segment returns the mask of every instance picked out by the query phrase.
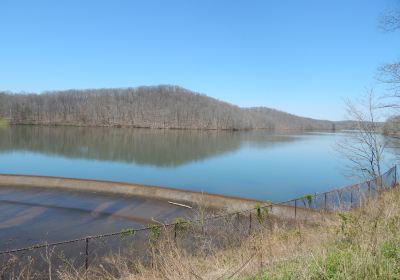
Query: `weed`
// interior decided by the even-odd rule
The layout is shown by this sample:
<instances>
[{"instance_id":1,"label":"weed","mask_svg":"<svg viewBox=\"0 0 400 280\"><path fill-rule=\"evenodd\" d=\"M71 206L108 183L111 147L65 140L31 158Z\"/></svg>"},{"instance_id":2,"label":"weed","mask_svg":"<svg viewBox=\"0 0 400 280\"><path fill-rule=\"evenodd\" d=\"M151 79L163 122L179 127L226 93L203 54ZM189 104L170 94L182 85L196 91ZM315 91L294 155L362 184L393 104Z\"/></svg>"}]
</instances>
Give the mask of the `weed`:
<instances>
[{"instance_id":1,"label":"weed","mask_svg":"<svg viewBox=\"0 0 400 280\"><path fill-rule=\"evenodd\" d=\"M313 195L311 194L305 194L303 197L304 206L307 207L311 208L313 197Z\"/></svg>"},{"instance_id":2,"label":"weed","mask_svg":"<svg viewBox=\"0 0 400 280\"><path fill-rule=\"evenodd\" d=\"M187 232L190 224L190 221L187 220L181 217L178 217L174 219L174 223L175 231L178 232L182 233Z\"/></svg>"},{"instance_id":3,"label":"weed","mask_svg":"<svg viewBox=\"0 0 400 280\"><path fill-rule=\"evenodd\" d=\"M136 232L133 228L128 228L126 229L122 229L120 235L119 233L120 240L124 240L128 237L130 236L134 236Z\"/></svg>"}]
</instances>

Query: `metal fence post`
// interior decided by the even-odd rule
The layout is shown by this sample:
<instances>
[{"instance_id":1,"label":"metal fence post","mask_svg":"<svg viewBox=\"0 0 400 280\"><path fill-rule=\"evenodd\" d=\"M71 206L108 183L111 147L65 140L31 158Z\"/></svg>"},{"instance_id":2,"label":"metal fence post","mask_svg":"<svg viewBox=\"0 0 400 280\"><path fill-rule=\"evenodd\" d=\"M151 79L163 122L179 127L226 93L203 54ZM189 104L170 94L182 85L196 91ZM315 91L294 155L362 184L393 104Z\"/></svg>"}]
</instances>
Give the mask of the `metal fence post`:
<instances>
[{"instance_id":1,"label":"metal fence post","mask_svg":"<svg viewBox=\"0 0 400 280\"><path fill-rule=\"evenodd\" d=\"M297 216L297 199L295 199L295 219Z\"/></svg>"},{"instance_id":2,"label":"metal fence post","mask_svg":"<svg viewBox=\"0 0 400 280\"><path fill-rule=\"evenodd\" d=\"M368 200L372 199L371 198L371 183L370 185L371 181L369 181L367 182L368 186Z\"/></svg>"},{"instance_id":3,"label":"metal fence post","mask_svg":"<svg viewBox=\"0 0 400 280\"><path fill-rule=\"evenodd\" d=\"M86 237L85 240L86 245L85 254L85 268L86 272L88 270L89 262L89 237Z\"/></svg>"},{"instance_id":4,"label":"metal fence post","mask_svg":"<svg viewBox=\"0 0 400 280\"><path fill-rule=\"evenodd\" d=\"M324 207L326 211L327 209L327 194L325 191L324 196Z\"/></svg>"},{"instance_id":5,"label":"metal fence post","mask_svg":"<svg viewBox=\"0 0 400 280\"><path fill-rule=\"evenodd\" d=\"M353 199L353 192L351 189L350 196L350 209L352 209Z\"/></svg>"},{"instance_id":6,"label":"metal fence post","mask_svg":"<svg viewBox=\"0 0 400 280\"><path fill-rule=\"evenodd\" d=\"M317 205L317 193L315 193L314 196L314 208L317 209L318 208Z\"/></svg>"},{"instance_id":7,"label":"metal fence post","mask_svg":"<svg viewBox=\"0 0 400 280\"><path fill-rule=\"evenodd\" d=\"M249 218L249 237L251 235L252 223L252 215L250 211Z\"/></svg>"},{"instance_id":8,"label":"metal fence post","mask_svg":"<svg viewBox=\"0 0 400 280\"><path fill-rule=\"evenodd\" d=\"M395 178L394 182L394 186L398 185L397 184L397 165L395 165L394 168L395 168L394 173L394 178L395 176L394 180Z\"/></svg>"}]
</instances>

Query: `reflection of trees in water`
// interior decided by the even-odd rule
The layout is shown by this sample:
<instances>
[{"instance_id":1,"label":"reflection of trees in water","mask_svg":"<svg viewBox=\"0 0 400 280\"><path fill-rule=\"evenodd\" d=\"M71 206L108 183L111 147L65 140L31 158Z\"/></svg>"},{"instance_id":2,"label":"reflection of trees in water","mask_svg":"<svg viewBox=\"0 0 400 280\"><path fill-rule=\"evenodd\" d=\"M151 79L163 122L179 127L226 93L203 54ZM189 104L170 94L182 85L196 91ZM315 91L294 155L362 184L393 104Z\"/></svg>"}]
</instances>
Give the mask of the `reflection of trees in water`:
<instances>
[{"instance_id":1,"label":"reflection of trees in water","mask_svg":"<svg viewBox=\"0 0 400 280\"><path fill-rule=\"evenodd\" d=\"M273 145L280 145L284 142L292 141L297 139L289 135L279 135L262 131L243 132L225 131L168 130L140 129L69 127L29 126L12 126L7 129L0 130L0 151L5 152L23 150L66 157L99 160L105 161L132 162L161 166L176 166L188 162L200 160L220 154L238 150L244 142L259 147L267 147Z\"/></svg>"},{"instance_id":2,"label":"reflection of trees in water","mask_svg":"<svg viewBox=\"0 0 400 280\"><path fill-rule=\"evenodd\" d=\"M391 161L395 161L396 165L400 163L400 138L396 136L387 136L385 137L386 143L386 150L390 157L391 156Z\"/></svg>"}]
</instances>

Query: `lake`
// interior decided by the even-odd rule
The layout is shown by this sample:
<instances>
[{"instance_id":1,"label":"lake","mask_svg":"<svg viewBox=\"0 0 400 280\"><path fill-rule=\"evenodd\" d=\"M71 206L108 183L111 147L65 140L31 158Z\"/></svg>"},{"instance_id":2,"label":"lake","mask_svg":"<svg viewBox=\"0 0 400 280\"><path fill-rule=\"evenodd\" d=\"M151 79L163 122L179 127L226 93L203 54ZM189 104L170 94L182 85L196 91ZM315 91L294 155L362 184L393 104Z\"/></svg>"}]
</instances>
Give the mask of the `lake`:
<instances>
[{"instance_id":1,"label":"lake","mask_svg":"<svg viewBox=\"0 0 400 280\"><path fill-rule=\"evenodd\" d=\"M55 176L116 181L154 185L265 200L280 201L310 193L319 192L354 182L356 178L349 178L344 175L346 162L335 150L335 143L349 134L345 133L311 132L305 133L285 133L261 131L205 131L183 130L161 130L121 128L55 127L45 126L11 126L0 130L0 173Z\"/></svg>"}]
</instances>

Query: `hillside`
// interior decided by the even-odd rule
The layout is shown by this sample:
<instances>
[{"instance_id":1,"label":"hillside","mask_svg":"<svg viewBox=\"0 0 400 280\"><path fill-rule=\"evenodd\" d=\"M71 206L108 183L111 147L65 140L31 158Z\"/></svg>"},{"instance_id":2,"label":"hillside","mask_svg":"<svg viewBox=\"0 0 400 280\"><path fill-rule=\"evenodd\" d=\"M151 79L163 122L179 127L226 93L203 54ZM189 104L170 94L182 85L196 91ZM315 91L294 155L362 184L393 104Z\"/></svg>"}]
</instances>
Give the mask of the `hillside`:
<instances>
[{"instance_id":1,"label":"hillside","mask_svg":"<svg viewBox=\"0 0 400 280\"><path fill-rule=\"evenodd\" d=\"M5 118L12 124L36 124L59 125L96 126L122 126L152 128L205 129L217 129L242 130L246 129L307 130L331 130L337 128L333 122L301 117L265 107L249 108L243 108L200 94L175 86L162 85L145 87L118 89L102 89L74 90L47 92L40 94L14 94L6 92L0 93L0 118Z\"/></svg>"},{"instance_id":2,"label":"hillside","mask_svg":"<svg viewBox=\"0 0 400 280\"><path fill-rule=\"evenodd\" d=\"M400 126L400 116L396 116L389 118L385 123L383 127L383 131L385 135L398 136L399 136Z\"/></svg>"}]
</instances>

